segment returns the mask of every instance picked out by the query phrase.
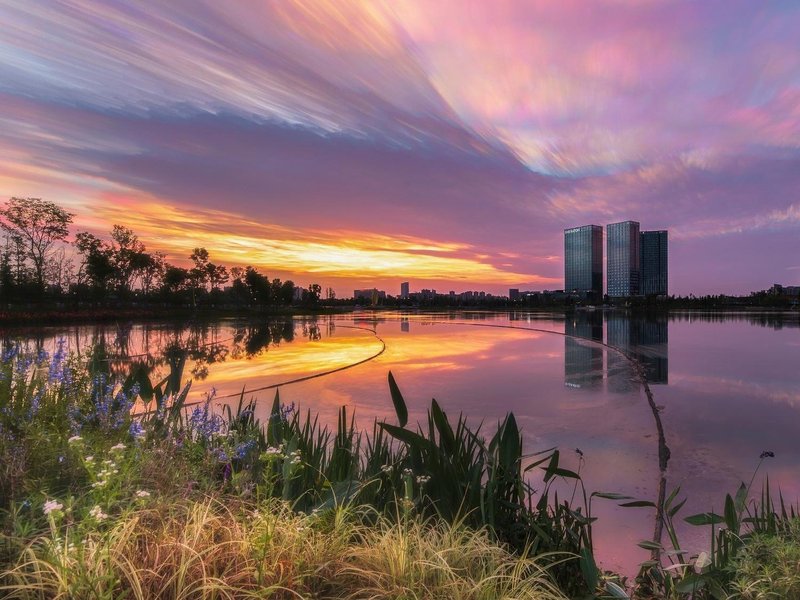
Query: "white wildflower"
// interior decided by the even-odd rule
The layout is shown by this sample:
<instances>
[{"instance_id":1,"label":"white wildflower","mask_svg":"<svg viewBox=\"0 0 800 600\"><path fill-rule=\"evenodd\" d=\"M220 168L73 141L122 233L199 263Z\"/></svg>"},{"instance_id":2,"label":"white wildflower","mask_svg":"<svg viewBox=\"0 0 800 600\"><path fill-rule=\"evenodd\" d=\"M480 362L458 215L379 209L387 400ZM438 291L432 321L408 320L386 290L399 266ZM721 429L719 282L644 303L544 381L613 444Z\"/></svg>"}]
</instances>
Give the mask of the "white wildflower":
<instances>
[{"instance_id":1,"label":"white wildflower","mask_svg":"<svg viewBox=\"0 0 800 600\"><path fill-rule=\"evenodd\" d=\"M423 484L427 483L430 479L430 476L421 475L416 477L416 480L418 484Z\"/></svg>"},{"instance_id":2,"label":"white wildflower","mask_svg":"<svg viewBox=\"0 0 800 600\"><path fill-rule=\"evenodd\" d=\"M51 512L60 510L63 508L63 504L55 500L49 500L51 501L46 501L43 507L43 511L45 515L49 515Z\"/></svg>"},{"instance_id":3,"label":"white wildflower","mask_svg":"<svg viewBox=\"0 0 800 600\"><path fill-rule=\"evenodd\" d=\"M95 456L91 455L84 458L85 462L90 463L91 463L94 461L94 457Z\"/></svg>"},{"instance_id":4,"label":"white wildflower","mask_svg":"<svg viewBox=\"0 0 800 600\"><path fill-rule=\"evenodd\" d=\"M97 488L105 486L107 483L107 481L102 479L92 483L91 487L93 488Z\"/></svg>"},{"instance_id":5,"label":"white wildflower","mask_svg":"<svg viewBox=\"0 0 800 600\"><path fill-rule=\"evenodd\" d=\"M97 521L102 521L109 517L107 514L103 512L102 508L98 505L96 505L90 510L89 515Z\"/></svg>"},{"instance_id":6,"label":"white wildflower","mask_svg":"<svg viewBox=\"0 0 800 600\"><path fill-rule=\"evenodd\" d=\"M78 435L74 435L68 439L68 443L71 444L82 440L83 439L82 437Z\"/></svg>"},{"instance_id":7,"label":"white wildflower","mask_svg":"<svg viewBox=\"0 0 800 600\"><path fill-rule=\"evenodd\" d=\"M147 491L143 490L137 490L134 495L138 498L143 498L150 497L151 494Z\"/></svg>"},{"instance_id":8,"label":"white wildflower","mask_svg":"<svg viewBox=\"0 0 800 600\"><path fill-rule=\"evenodd\" d=\"M381 471L384 473L389 474L391 473L393 469L392 465L386 464L385 464L381 466Z\"/></svg>"},{"instance_id":9,"label":"white wildflower","mask_svg":"<svg viewBox=\"0 0 800 600\"><path fill-rule=\"evenodd\" d=\"M118 443L110 448L111 451L121 451L125 449L127 447L122 443Z\"/></svg>"}]
</instances>

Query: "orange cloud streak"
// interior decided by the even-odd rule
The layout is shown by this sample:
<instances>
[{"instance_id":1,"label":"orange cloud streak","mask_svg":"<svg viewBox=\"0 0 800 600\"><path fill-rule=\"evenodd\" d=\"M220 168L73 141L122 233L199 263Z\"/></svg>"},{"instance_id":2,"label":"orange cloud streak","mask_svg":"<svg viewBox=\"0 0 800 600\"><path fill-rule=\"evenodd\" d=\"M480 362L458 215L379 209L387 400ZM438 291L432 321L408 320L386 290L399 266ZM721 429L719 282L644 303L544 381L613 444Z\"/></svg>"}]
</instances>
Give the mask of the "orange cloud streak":
<instances>
[{"instance_id":1,"label":"orange cloud streak","mask_svg":"<svg viewBox=\"0 0 800 600\"><path fill-rule=\"evenodd\" d=\"M408 277L416 279L462 281L474 283L513 284L521 281L547 283L555 283L553 279L540 276L509 271L488 262L488 256L471 251L471 246L459 243L443 242L409 236L392 236L361 231L300 229L256 222L235 214L215 210L186 209L152 200L136 200L114 197L94 207L96 215L109 223L122 223L131 228L150 246L174 256L187 257L195 247L204 246L211 252L213 260L229 264L249 264L267 269L303 274L359 279Z\"/></svg>"}]
</instances>

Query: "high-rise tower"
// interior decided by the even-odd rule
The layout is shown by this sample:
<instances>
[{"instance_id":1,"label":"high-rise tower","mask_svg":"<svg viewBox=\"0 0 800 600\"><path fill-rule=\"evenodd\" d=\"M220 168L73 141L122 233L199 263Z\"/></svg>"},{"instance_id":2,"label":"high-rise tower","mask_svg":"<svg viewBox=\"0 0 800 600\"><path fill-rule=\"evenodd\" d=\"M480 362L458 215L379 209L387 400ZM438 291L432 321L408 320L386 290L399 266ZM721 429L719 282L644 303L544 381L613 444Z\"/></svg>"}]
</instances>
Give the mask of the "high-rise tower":
<instances>
[{"instance_id":1,"label":"high-rise tower","mask_svg":"<svg viewBox=\"0 0 800 600\"><path fill-rule=\"evenodd\" d=\"M565 260L565 292L570 293L577 293L591 296L593 301L598 301L602 298L603 290L603 234L602 227L598 225L585 225L564 230Z\"/></svg>"},{"instance_id":2,"label":"high-rise tower","mask_svg":"<svg viewBox=\"0 0 800 600\"><path fill-rule=\"evenodd\" d=\"M643 231L640 238L641 254L641 264L640 295L668 295L668 233L665 229L657 231Z\"/></svg>"},{"instance_id":3,"label":"high-rise tower","mask_svg":"<svg viewBox=\"0 0 800 600\"><path fill-rule=\"evenodd\" d=\"M607 292L610 297L624 297L639 295L640 269L640 240L639 223L634 221L625 221L606 225L607 243Z\"/></svg>"}]
</instances>

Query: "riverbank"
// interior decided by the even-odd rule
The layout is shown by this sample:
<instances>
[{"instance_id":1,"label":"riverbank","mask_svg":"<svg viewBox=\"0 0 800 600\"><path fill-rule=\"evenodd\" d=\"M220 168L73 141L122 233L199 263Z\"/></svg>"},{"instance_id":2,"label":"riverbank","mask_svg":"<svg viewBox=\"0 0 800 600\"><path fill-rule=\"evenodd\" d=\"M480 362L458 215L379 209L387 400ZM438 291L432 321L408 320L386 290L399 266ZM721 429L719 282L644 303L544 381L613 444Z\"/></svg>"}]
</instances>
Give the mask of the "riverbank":
<instances>
[{"instance_id":1,"label":"riverbank","mask_svg":"<svg viewBox=\"0 0 800 600\"><path fill-rule=\"evenodd\" d=\"M188 321L208 321L226 318L277 318L299 316L332 315L348 313L354 310L353 306L335 307L267 307L263 308L231 307L203 307L195 309L188 307L176 307L146 304L137 306L119 307L55 305L51 306L21 306L0 310L0 327L11 327L31 325L75 325L89 323L103 323L163 320Z\"/></svg>"}]
</instances>

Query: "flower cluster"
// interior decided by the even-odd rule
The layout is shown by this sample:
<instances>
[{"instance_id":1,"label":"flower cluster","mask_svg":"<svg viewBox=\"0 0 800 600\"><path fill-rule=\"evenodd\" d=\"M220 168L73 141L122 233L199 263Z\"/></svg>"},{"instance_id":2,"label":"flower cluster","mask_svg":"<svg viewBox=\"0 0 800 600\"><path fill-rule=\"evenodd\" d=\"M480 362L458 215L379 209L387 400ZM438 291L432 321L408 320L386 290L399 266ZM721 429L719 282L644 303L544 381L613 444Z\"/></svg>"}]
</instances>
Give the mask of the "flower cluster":
<instances>
[{"instance_id":1,"label":"flower cluster","mask_svg":"<svg viewBox=\"0 0 800 600\"><path fill-rule=\"evenodd\" d=\"M195 441L201 441L208 442L222 432L223 426L223 419L218 415L213 414L210 410L210 403L215 394L215 390L212 389L203 405L195 408L189 417L188 422L188 427L190 434Z\"/></svg>"},{"instance_id":2,"label":"flower cluster","mask_svg":"<svg viewBox=\"0 0 800 600\"><path fill-rule=\"evenodd\" d=\"M237 445L234 453L234 457L239 460L244 460L250 453L253 450L257 447L257 441L252 439Z\"/></svg>"},{"instance_id":3,"label":"flower cluster","mask_svg":"<svg viewBox=\"0 0 800 600\"><path fill-rule=\"evenodd\" d=\"M92 484L92 488L98 488L105 487L109 482L110 476L117 474L119 471L115 462L109 459L103 460L103 468L98 472L96 481Z\"/></svg>"},{"instance_id":4,"label":"flower cluster","mask_svg":"<svg viewBox=\"0 0 800 600\"><path fill-rule=\"evenodd\" d=\"M108 514L105 513L99 505L95 505L89 512L89 516L93 518L98 521L102 521L108 518Z\"/></svg>"},{"instance_id":5,"label":"flower cluster","mask_svg":"<svg viewBox=\"0 0 800 600\"><path fill-rule=\"evenodd\" d=\"M269 446L262 454L262 458L266 460L279 459L284 457L284 448L282 443L276 447Z\"/></svg>"},{"instance_id":6,"label":"flower cluster","mask_svg":"<svg viewBox=\"0 0 800 600\"><path fill-rule=\"evenodd\" d=\"M72 430L77 434L86 426L95 427L101 431L108 433L118 431L128 424L131 410L139 393L139 387L134 385L127 392L114 381L108 381L105 375L101 374L93 378L90 393L91 402L89 408L74 403L69 412Z\"/></svg>"},{"instance_id":7,"label":"flower cluster","mask_svg":"<svg viewBox=\"0 0 800 600\"><path fill-rule=\"evenodd\" d=\"M55 512L63 510L63 504L55 500L49 500L44 503L43 507L43 511L45 515L49 515Z\"/></svg>"}]
</instances>

